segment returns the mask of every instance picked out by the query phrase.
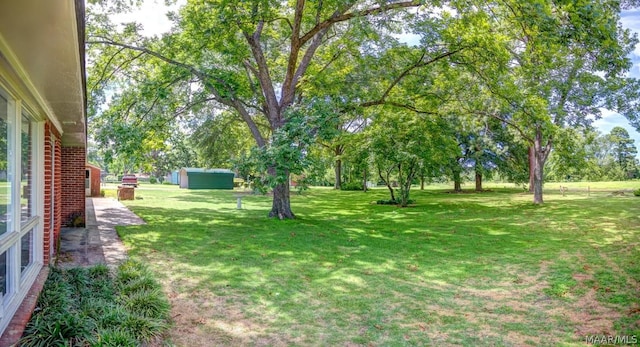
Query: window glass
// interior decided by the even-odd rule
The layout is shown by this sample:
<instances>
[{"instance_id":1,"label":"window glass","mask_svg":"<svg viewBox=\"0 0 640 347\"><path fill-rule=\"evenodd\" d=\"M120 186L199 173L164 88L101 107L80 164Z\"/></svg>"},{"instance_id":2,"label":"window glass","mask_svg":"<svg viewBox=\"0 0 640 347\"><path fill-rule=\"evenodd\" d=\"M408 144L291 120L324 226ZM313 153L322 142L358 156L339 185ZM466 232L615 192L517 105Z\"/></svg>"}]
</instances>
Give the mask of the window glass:
<instances>
[{"instance_id":1,"label":"window glass","mask_svg":"<svg viewBox=\"0 0 640 347\"><path fill-rule=\"evenodd\" d=\"M9 158L10 152L10 139L9 104L7 99L0 95L0 236L8 231L11 218L11 211L10 206L11 198L10 171L11 166Z\"/></svg>"},{"instance_id":2,"label":"window glass","mask_svg":"<svg viewBox=\"0 0 640 347\"><path fill-rule=\"evenodd\" d=\"M5 253L0 254L0 292L3 296L6 295L7 291L7 252L3 252Z\"/></svg>"},{"instance_id":3,"label":"window glass","mask_svg":"<svg viewBox=\"0 0 640 347\"><path fill-rule=\"evenodd\" d=\"M33 185L33 181L32 164L31 160L32 156L31 125L29 118L24 115L22 116L21 137L21 216L21 220L24 221L30 218L33 214L34 209L33 206L33 202L31 198L31 192Z\"/></svg>"},{"instance_id":4,"label":"window glass","mask_svg":"<svg viewBox=\"0 0 640 347\"><path fill-rule=\"evenodd\" d=\"M21 237L21 271L23 271L31 264L32 260L32 255L33 233L33 229Z\"/></svg>"}]
</instances>

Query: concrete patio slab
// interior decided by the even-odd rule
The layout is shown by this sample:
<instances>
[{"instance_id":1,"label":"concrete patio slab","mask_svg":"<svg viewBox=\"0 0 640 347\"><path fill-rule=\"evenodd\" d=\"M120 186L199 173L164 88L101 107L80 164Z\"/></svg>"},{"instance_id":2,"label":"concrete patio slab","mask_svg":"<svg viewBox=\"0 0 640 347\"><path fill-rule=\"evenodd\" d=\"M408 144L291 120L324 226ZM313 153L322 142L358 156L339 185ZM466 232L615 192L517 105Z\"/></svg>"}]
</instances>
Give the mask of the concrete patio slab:
<instances>
[{"instance_id":1,"label":"concrete patio slab","mask_svg":"<svg viewBox=\"0 0 640 347\"><path fill-rule=\"evenodd\" d=\"M117 266L127 258L126 250L122 242L116 233L115 226L141 225L146 223L116 200L111 198L86 198L86 228L62 228L61 233L61 243L60 247L61 253L58 260L58 265L63 267L84 266L89 266L102 263L112 267Z\"/></svg>"}]
</instances>

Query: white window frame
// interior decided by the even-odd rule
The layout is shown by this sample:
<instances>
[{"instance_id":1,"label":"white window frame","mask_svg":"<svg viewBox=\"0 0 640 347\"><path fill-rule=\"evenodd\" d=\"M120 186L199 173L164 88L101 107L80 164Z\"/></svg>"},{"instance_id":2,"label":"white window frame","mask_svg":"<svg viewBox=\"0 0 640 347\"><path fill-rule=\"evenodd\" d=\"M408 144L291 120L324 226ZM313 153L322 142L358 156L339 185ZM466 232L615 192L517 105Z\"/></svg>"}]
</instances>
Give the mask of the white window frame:
<instances>
[{"instance_id":1,"label":"white window frame","mask_svg":"<svg viewBox=\"0 0 640 347\"><path fill-rule=\"evenodd\" d=\"M43 236L44 194L44 122L36 117L36 113L16 93L12 93L10 85L5 84L0 75L0 93L8 102L8 120L10 130L7 138L8 163L7 178L11 188L11 203L9 207L11 216L11 220L8 226L7 232L0 236L0 254L7 251L6 272L6 294L0 297L0 332L4 330L22 302L35 280L43 265ZM30 170L31 183L29 200L32 207L32 216L25 221L21 220L21 193L22 188L21 177L22 139L21 135L22 120L23 114L30 122L31 161ZM25 269L21 271L21 257L22 237L33 230L32 240L30 248L31 262Z\"/></svg>"}]
</instances>

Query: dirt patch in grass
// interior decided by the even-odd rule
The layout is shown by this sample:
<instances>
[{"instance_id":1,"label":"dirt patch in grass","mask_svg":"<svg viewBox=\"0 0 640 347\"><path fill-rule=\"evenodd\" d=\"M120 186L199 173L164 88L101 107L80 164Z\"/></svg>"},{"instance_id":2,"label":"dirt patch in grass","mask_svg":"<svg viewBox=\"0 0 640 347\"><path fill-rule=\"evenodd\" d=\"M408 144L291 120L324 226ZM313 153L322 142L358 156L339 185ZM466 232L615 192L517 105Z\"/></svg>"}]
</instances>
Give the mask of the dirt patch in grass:
<instances>
[{"instance_id":1,"label":"dirt patch in grass","mask_svg":"<svg viewBox=\"0 0 640 347\"><path fill-rule=\"evenodd\" d=\"M268 330L268 324L259 322L242 312L243 305L240 297L226 296L218 296L206 290L194 290L196 291L170 292L168 296L172 306L171 314L173 319L174 327L170 334L171 341L178 346L242 346L246 345L259 346L287 346L295 343L296 339L281 331L276 334ZM259 317L264 320L265 315Z\"/></svg>"},{"instance_id":2,"label":"dirt patch in grass","mask_svg":"<svg viewBox=\"0 0 640 347\"><path fill-rule=\"evenodd\" d=\"M227 297L220 297L206 291L199 291L191 293L170 293L169 297L172 305L172 315L175 327L170 335L173 342L179 346L236 346L249 344L259 346L285 346L284 341L267 336L265 327L246 317L240 310L238 303L233 303L234 299Z\"/></svg>"},{"instance_id":3,"label":"dirt patch in grass","mask_svg":"<svg viewBox=\"0 0 640 347\"><path fill-rule=\"evenodd\" d=\"M576 328L574 332L576 336L581 338L587 335L614 335L615 331L612 324L621 317L620 313L612 309L601 304L596 297L596 290L592 288L572 305L564 308L559 308L559 313L570 321L575 324Z\"/></svg>"},{"instance_id":4,"label":"dirt patch in grass","mask_svg":"<svg viewBox=\"0 0 640 347\"><path fill-rule=\"evenodd\" d=\"M545 278L552 262L542 261L536 274L517 273L512 281L497 282L492 284L491 288L482 289L473 284L455 287L447 284L439 284L437 290L455 292L452 306L440 304L429 304L428 309L440 317L460 317L475 327L474 335L499 339L510 345L524 346L559 343L567 337L557 336L536 336L535 333L545 329L545 325L563 324L574 329L574 335L577 341L588 335L610 335L615 334L613 323L622 316L615 308L609 307L598 301L594 287L584 291L585 283L593 278L592 274L579 273L572 276L578 283L577 287L583 289L582 294L573 298L560 299L547 296L544 291L549 285ZM434 341L444 342L443 336L447 335L440 324L426 326L428 336ZM529 328L532 322L540 326ZM416 325L417 329L422 325Z\"/></svg>"}]
</instances>

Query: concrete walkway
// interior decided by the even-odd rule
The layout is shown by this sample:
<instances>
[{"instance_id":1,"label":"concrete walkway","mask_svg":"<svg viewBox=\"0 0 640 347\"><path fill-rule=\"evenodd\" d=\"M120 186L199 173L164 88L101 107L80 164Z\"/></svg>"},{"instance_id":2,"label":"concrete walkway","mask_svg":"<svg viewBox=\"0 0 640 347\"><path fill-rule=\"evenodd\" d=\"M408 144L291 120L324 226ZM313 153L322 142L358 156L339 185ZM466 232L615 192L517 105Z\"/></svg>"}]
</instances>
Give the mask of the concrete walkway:
<instances>
[{"instance_id":1,"label":"concrete walkway","mask_svg":"<svg viewBox=\"0 0 640 347\"><path fill-rule=\"evenodd\" d=\"M146 224L143 220L134 214L118 201L111 198L86 198L86 228L62 228L59 260L58 264L63 267L88 266L102 263L112 267L116 266L127 258L126 250L115 230L115 226L125 226Z\"/></svg>"}]
</instances>

